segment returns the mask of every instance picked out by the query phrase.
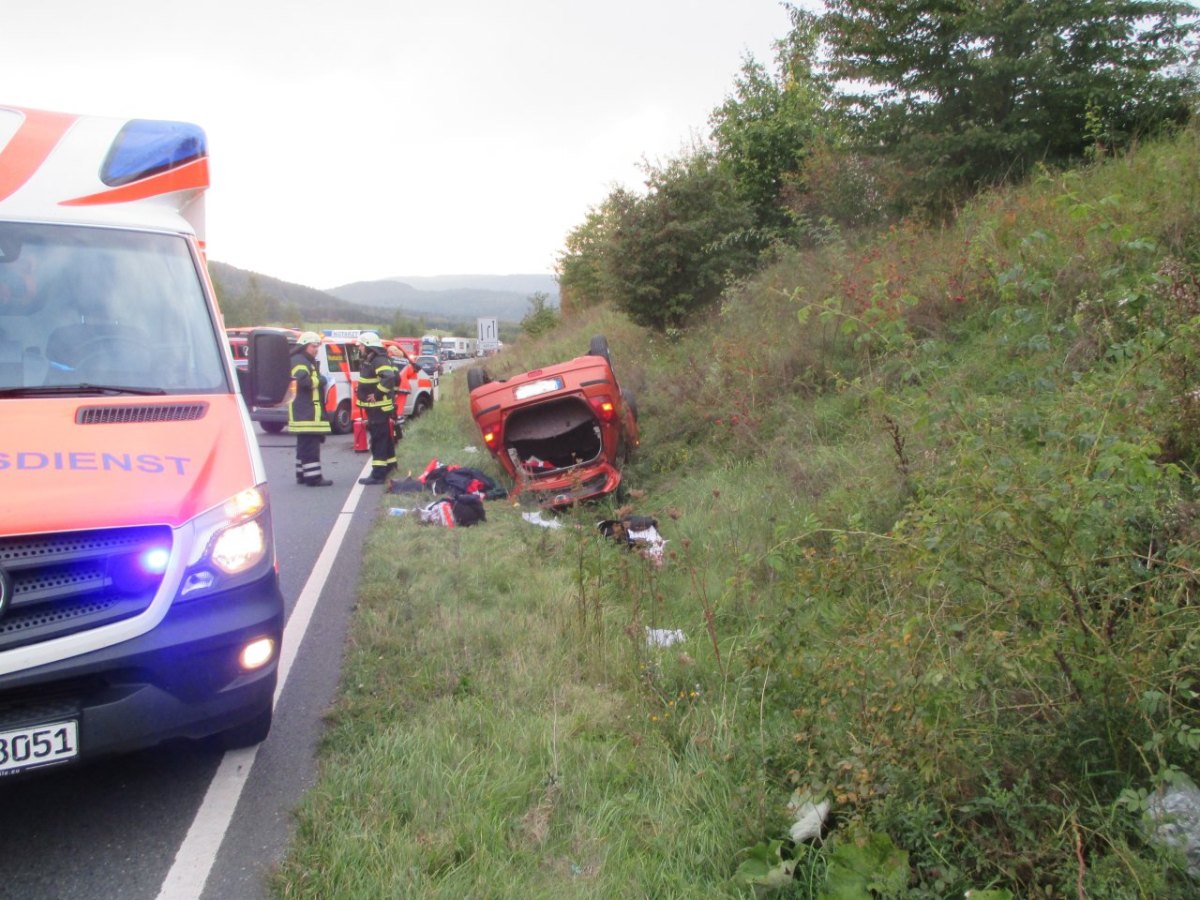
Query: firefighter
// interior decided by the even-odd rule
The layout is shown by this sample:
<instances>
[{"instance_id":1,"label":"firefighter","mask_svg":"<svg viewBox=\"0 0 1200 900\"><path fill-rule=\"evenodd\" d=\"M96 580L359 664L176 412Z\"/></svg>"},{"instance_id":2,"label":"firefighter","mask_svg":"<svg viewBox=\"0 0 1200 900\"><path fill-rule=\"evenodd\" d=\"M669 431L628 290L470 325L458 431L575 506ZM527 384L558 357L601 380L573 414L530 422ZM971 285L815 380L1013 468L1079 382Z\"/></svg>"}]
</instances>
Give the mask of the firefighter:
<instances>
[{"instance_id":1,"label":"firefighter","mask_svg":"<svg viewBox=\"0 0 1200 900\"><path fill-rule=\"evenodd\" d=\"M381 484L385 482L387 474L396 467L395 443L392 429L395 412L394 396L398 374L379 335L373 332L365 332L358 337L364 351L357 390L358 405L367 412L367 429L372 462L371 476L359 479L359 484Z\"/></svg>"},{"instance_id":2,"label":"firefighter","mask_svg":"<svg viewBox=\"0 0 1200 900\"><path fill-rule=\"evenodd\" d=\"M320 448L326 434L331 433L331 426L325 415L324 402L326 379L320 373L315 361L322 338L313 331L301 333L293 350L291 375L296 384L296 395L289 407L289 429L296 437L296 465L295 472L297 483L309 486L330 486L332 481L323 477L320 460Z\"/></svg>"}]
</instances>

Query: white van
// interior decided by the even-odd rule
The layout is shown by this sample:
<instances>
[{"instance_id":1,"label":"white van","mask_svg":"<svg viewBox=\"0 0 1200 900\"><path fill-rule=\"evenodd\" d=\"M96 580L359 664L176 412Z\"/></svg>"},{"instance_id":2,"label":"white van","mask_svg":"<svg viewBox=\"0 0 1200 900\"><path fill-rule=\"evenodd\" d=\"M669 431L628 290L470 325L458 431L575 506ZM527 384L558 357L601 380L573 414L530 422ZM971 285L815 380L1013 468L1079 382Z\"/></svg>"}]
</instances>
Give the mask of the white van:
<instances>
[{"instance_id":1,"label":"white van","mask_svg":"<svg viewBox=\"0 0 1200 900\"><path fill-rule=\"evenodd\" d=\"M0 531L0 776L150 746L171 738L217 738L229 748L262 741L270 727L284 612L275 561L270 494L248 413L242 401L203 254L203 196L209 182L206 138L200 127L175 121L113 120L0 106ZM256 404L280 403L288 387L287 343L275 334L252 334L246 381Z\"/></svg>"}]
</instances>

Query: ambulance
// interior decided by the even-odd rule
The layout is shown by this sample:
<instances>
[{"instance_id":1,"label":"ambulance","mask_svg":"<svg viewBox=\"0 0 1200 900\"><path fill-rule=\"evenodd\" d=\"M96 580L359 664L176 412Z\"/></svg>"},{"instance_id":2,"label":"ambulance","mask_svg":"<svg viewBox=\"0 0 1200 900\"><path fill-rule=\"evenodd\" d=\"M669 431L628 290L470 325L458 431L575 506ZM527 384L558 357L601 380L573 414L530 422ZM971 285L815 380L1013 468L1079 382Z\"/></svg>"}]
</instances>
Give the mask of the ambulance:
<instances>
[{"instance_id":1,"label":"ambulance","mask_svg":"<svg viewBox=\"0 0 1200 900\"><path fill-rule=\"evenodd\" d=\"M0 106L0 534L0 776L152 746L170 738L211 739L224 748L253 745L269 733L284 615L278 579L266 474L240 390L204 259L203 200L209 181L206 137L199 127L182 122L108 119ZM287 345L280 335L253 333L246 382L254 406L284 402L288 386Z\"/></svg>"},{"instance_id":2,"label":"ambulance","mask_svg":"<svg viewBox=\"0 0 1200 900\"><path fill-rule=\"evenodd\" d=\"M359 347L352 341L331 338L325 336L314 360L320 375L325 379L325 395L323 403L332 434L341 435L351 433L354 402L354 388L357 383L359 367ZM280 434L288 426L289 416L287 407L270 406L251 408L250 415L266 433ZM291 347L302 332L292 329L272 329L284 334ZM234 347L235 336L230 335L230 346ZM235 351L235 365L239 364Z\"/></svg>"}]
</instances>

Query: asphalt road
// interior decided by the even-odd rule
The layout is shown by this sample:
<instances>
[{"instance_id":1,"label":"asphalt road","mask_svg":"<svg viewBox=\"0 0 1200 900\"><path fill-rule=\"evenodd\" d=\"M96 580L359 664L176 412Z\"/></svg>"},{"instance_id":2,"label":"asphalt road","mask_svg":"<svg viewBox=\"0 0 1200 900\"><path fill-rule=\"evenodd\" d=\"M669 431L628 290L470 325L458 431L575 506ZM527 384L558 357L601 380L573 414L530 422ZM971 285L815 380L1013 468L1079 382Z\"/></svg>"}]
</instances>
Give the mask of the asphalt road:
<instances>
[{"instance_id":1,"label":"asphalt road","mask_svg":"<svg viewBox=\"0 0 1200 900\"><path fill-rule=\"evenodd\" d=\"M0 784L0 898L142 900L156 899L223 755L210 747L182 742L82 766L57 769ZM249 900L266 896L262 878L282 856L290 836L292 811L315 778L315 751L324 713L334 696L340 668L345 630L353 600L363 540L379 504L374 492L364 497L352 520L276 710L271 734L261 747L202 894L206 900ZM325 475L336 483L330 488L306 488L294 483L294 437L258 434L268 474L284 598L290 613L367 457L354 452L350 436L328 437L321 454Z\"/></svg>"}]
</instances>

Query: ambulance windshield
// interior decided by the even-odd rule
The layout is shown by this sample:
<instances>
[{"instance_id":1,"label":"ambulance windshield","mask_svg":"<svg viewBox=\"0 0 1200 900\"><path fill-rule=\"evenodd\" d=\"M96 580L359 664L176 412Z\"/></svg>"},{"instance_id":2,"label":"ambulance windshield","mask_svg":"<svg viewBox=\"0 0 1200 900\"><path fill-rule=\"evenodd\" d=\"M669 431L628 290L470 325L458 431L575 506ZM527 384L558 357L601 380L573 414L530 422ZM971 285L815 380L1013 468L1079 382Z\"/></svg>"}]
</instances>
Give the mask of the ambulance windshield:
<instances>
[{"instance_id":1,"label":"ambulance windshield","mask_svg":"<svg viewBox=\"0 0 1200 900\"><path fill-rule=\"evenodd\" d=\"M229 390L222 352L203 292L199 273L185 238L177 235L85 226L0 222L0 388L7 396L48 387L61 394L79 385L127 388L135 392L191 393Z\"/></svg>"}]
</instances>

